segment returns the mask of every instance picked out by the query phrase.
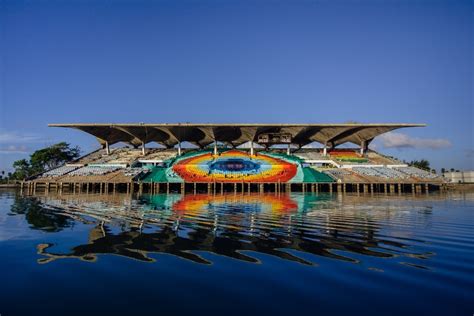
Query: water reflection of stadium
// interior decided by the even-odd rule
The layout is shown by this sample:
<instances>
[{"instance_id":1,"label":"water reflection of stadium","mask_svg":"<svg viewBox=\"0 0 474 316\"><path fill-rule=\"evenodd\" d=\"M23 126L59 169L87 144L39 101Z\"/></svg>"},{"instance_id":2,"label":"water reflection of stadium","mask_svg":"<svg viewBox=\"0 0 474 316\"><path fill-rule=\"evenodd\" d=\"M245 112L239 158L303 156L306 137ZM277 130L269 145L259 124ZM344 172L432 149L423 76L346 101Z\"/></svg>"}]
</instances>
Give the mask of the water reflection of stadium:
<instances>
[{"instance_id":1,"label":"water reflection of stadium","mask_svg":"<svg viewBox=\"0 0 474 316\"><path fill-rule=\"evenodd\" d=\"M34 214L25 214L28 221L39 229L59 231L78 222L90 226L87 243L72 246L69 251L57 251L54 245L45 243L38 245L39 263L45 263L60 259L73 258L94 262L100 254L113 254L151 263L158 258L150 254L170 254L202 264L211 264L204 252L208 252L248 262L259 262L252 252L276 256L280 258L310 265L318 260L313 255L357 263L361 255L391 258L402 254L422 258L429 254L410 253L406 246L406 240L383 235L383 226L388 220L401 223L411 220L405 212L401 212L397 203L388 203L384 200L370 199L373 203L367 205L358 197L343 196L344 202L327 195L200 195L193 195L164 195L144 196L139 200L133 200L124 195L112 197L107 201L94 195L50 197L32 199L19 197L13 212L26 209L20 203L29 203L28 212L38 211ZM424 221L430 221L430 208L420 208Z\"/></svg>"}]
</instances>

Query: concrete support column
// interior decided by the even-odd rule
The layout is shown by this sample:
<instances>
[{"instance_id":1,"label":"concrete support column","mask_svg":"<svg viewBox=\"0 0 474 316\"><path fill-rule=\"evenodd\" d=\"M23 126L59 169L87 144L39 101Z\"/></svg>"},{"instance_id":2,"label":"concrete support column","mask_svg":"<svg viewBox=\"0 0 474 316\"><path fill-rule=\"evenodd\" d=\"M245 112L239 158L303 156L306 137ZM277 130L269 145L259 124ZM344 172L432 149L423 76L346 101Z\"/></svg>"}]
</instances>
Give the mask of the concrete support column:
<instances>
[{"instance_id":1,"label":"concrete support column","mask_svg":"<svg viewBox=\"0 0 474 316\"><path fill-rule=\"evenodd\" d=\"M145 144L146 143L142 142L142 156L145 156Z\"/></svg>"},{"instance_id":2,"label":"concrete support column","mask_svg":"<svg viewBox=\"0 0 474 316\"><path fill-rule=\"evenodd\" d=\"M217 147L217 141L214 141L214 155L217 155L218 154Z\"/></svg>"},{"instance_id":3,"label":"concrete support column","mask_svg":"<svg viewBox=\"0 0 474 316\"><path fill-rule=\"evenodd\" d=\"M254 156L252 155L254 155L254 150L253 141L251 141L250 144L250 155Z\"/></svg>"},{"instance_id":4,"label":"concrete support column","mask_svg":"<svg viewBox=\"0 0 474 316\"><path fill-rule=\"evenodd\" d=\"M106 154L109 155L110 155L110 149L108 141L106 141L105 144Z\"/></svg>"},{"instance_id":5,"label":"concrete support column","mask_svg":"<svg viewBox=\"0 0 474 316\"><path fill-rule=\"evenodd\" d=\"M365 151L365 147L366 143L365 141L362 141L360 147L360 155L364 155Z\"/></svg>"},{"instance_id":6,"label":"concrete support column","mask_svg":"<svg viewBox=\"0 0 474 316\"><path fill-rule=\"evenodd\" d=\"M324 143L323 152L323 156L327 156L327 143Z\"/></svg>"},{"instance_id":7,"label":"concrete support column","mask_svg":"<svg viewBox=\"0 0 474 316\"><path fill-rule=\"evenodd\" d=\"M416 187L416 191L419 193L422 193L422 185L420 184L419 183Z\"/></svg>"},{"instance_id":8,"label":"concrete support column","mask_svg":"<svg viewBox=\"0 0 474 316\"><path fill-rule=\"evenodd\" d=\"M288 144L287 151L287 155L290 155L291 151L291 144L292 143Z\"/></svg>"},{"instance_id":9,"label":"concrete support column","mask_svg":"<svg viewBox=\"0 0 474 316\"><path fill-rule=\"evenodd\" d=\"M181 144L182 143L178 142L178 156L181 156Z\"/></svg>"}]
</instances>

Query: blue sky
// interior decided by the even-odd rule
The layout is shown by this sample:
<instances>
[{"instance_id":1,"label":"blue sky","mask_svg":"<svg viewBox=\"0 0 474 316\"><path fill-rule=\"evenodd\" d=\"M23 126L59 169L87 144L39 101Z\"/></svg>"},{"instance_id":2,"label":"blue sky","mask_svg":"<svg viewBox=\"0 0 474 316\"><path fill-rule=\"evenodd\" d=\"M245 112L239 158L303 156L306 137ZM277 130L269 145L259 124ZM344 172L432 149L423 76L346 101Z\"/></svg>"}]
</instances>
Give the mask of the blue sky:
<instances>
[{"instance_id":1,"label":"blue sky","mask_svg":"<svg viewBox=\"0 0 474 316\"><path fill-rule=\"evenodd\" d=\"M472 169L474 160L473 99L473 1L381 1L113 1L6 1L0 7L0 170L7 170L14 160L26 157L35 149L63 140L79 146L86 152L99 146L94 138L78 131L46 127L49 122L191 122L334 123L353 121L372 123L379 122L427 123L429 127L401 130L374 141L377 150L406 160L428 158L436 168Z\"/></svg>"}]
</instances>

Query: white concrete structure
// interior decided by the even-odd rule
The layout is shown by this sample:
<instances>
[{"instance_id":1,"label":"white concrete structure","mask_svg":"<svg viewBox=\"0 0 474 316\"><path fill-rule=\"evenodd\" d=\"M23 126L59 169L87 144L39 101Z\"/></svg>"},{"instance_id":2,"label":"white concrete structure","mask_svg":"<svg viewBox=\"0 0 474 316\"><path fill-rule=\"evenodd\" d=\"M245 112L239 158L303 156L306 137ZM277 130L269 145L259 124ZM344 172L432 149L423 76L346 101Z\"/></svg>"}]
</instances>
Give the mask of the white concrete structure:
<instances>
[{"instance_id":1,"label":"white concrete structure","mask_svg":"<svg viewBox=\"0 0 474 316\"><path fill-rule=\"evenodd\" d=\"M458 172L444 172L443 177L447 180L452 183L474 183L474 171L462 171Z\"/></svg>"}]
</instances>

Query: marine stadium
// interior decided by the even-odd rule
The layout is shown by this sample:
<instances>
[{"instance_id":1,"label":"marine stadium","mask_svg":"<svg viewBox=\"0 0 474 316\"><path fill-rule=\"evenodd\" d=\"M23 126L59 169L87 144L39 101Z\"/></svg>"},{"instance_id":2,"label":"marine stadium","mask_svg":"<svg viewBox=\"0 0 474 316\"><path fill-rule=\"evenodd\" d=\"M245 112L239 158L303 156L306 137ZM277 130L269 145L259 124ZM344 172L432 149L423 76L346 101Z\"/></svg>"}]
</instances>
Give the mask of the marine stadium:
<instances>
[{"instance_id":1,"label":"marine stadium","mask_svg":"<svg viewBox=\"0 0 474 316\"><path fill-rule=\"evenodd\" d=\"M235 192L303 192L420 193L445 188L441 177L370 149L369 144L379 135L401 128L425 127L425 124L200 124L110 124L48 124L52 127L76 129L94 136L100 144L100 148L64 165L29 178L22 185L22 189L30 192L43 191L93 192L108 193L118 192L137 193L203 192L212 193Z\"/></svg>"}]
</instances>

